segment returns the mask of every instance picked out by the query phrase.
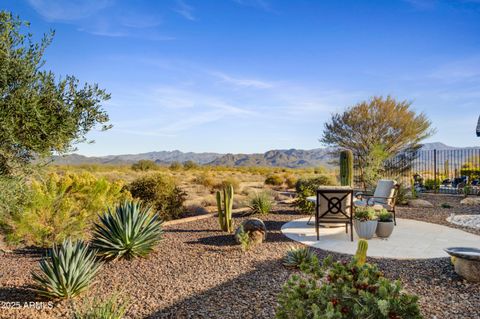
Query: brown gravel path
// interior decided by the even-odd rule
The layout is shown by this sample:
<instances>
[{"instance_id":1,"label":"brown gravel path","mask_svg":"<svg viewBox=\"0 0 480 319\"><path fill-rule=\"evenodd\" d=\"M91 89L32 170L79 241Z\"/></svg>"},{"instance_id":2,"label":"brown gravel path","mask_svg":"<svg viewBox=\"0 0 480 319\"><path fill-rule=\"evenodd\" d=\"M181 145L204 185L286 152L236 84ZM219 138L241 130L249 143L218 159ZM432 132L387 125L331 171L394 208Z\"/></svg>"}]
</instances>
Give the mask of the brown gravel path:
<instances>
[{"instance_id":1,"label":"brown gravel path","mask_svg":"<svg viewBox=\"0 0 480 319\"><path fill-rule=\"evenodd\" d=\"M283 223L302 216L294 213L291 207L278 207L275 213L263 218L269 231L267 242L245 254L234 244L233 237L219 231L216 218L212 218L165 227L165 239L148 259L110 263L103 268L97 282L88 295L106 295L118 289L130 297L132 305L128 313L129 318L273 318L276 304L276 296L291 272L281 265L281 259L292 242L279 233ZM407 290L421 296L421 307L426 318L480 318L480 284L470 284L465 282L454 273L448 258L411 261L385 260L374 259L389 278L402 280ZM35 296L27 290L31 283L29 272L36 267L41 254L34 250L22 250L0 257L0 302L33 301ZM71 314L72 305L68 302L54 304L53 309L0 309L0 318L64 318ZM466 214L462 206L442 211L438 209L425 210L405 208L399 208L399 217L417 219L444 224L443 220L453 211ZM327 255L324 251L316 250L321 257ZM339 259L350 257L334 254ZM460 199L451 199L456 203Z\"/></svg>"}]
</instances>

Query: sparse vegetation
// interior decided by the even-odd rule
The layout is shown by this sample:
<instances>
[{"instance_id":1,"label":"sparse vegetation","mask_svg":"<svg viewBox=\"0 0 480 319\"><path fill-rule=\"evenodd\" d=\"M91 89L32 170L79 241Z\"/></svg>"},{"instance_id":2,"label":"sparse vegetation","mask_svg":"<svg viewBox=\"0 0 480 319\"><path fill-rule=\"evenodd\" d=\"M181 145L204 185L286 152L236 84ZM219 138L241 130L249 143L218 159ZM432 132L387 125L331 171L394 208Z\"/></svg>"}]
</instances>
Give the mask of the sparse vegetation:
<instances>
[{"instance_id":1,"label":"sparse vegetation","mask_svg":"<svg viewBox=\"0 0 480 319\"><path fill-rule=\"evenodd\" d=\"M158 173L156 174L142 177L132 182L128 187L133 197L141 200L147 204L151 204L155 212L164 220L169 220L178 218L184 211L183 203L185 202L186 193L177 186L173 178L165 174Z\"/></svg>"},{"instance_id":2,"label":"sparse vegetation","mask_svg":"<svg viewBox=\"0 0 480 319\"><path fill-rule=\"evenodd\" d=\"M149 160L141 160L132 165L131 168L136 171L145 171L154 170L158 169L158 165L153 161Z\"/></svg>"},{"instance_id":3,"label":"sparse vegetation","mask_svg":"<svg viewBox=\"0 0 480 319\"><path fill-rule=\"evenodd\" d=\"M270 175L265 179L265 183L266 185L279 186L283 185L283 184L285 180L282 175Z\"/></svg>"},{"instance_id":4,"label":"sparse vegetation","mask_svg":"<svg viewBox=\"0 0 480 319\"><path fill-rule=\"evenodd\" d=\"M128 309L129 305L128 301L124 301L118 293L114 293L103 300L97 297L87 301L85 303L80 309L76 309L74 316L74 319L123 319Z\"/></svg>"},{"instance_id":5,"label":"sparse vegetation","mask_svg":"<svg viewBox=\"0 0 480 319\"><path fill-rule=\"evenodd\" d=\"M257 192L252 195L249 201L249 206L253 214L259 214L264 215L269 214L271 210L273 205L273 201L272 196L269 192L265 191L261 192Z\"/></svg>"}]
</instances>

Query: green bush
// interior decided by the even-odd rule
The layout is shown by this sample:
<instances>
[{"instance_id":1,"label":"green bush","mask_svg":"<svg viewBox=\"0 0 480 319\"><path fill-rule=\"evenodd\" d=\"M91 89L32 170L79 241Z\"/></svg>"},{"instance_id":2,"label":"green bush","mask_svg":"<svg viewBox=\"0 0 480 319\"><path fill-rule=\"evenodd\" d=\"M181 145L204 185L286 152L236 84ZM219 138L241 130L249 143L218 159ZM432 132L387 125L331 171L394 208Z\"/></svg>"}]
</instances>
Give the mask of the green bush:
<instances>
[{"instance_id":1,"label":"green bush","mask_svg":"<svg viewBox=\"0 0 480 319\"><path fill-rule=\"evenodd\" d=\"M110 259L124 258L129 259L136 257L144 257L150 253L161 239L162 231L161 222L157 214L152 214L149 207L142 206L139 202L127 202L117 205L114 211L109 209L108 212L101 216L99 222L95 224L93 234L92 247L98 250L98 255Z\"/></svg>"},{"instance_id":2,"label":"green bush","mask_svg":"<svg viewBox=\"0 0 480 319\"><path fill-rule=\"evenodd\" d=\"M95 251L89 251L88 245L81 241L73 242L69 240L65 240L61 246L54 245L52 249L48 253L47 258L40 261L40 272L32 271L32 276L37 285L34 291L41 296L54 299L57 298L71 298L76 296L88 288L93 281L101 266L95 259Z\"/></svg>"},{"instance_id":3,"label":"green bush","mask_svg":"<svg viewBox=\"0 0 480 319\"><path fill-rule=\"evenodd\" d=\"M381 211L377 212L377 215L379 222L393 222L393 215L392 213L387 211L386 209L382 209Z\"/></svg>"},{"instance_id":4,"label":"green bush","mask_svg":"<svg viewBox=\"0 0 480 319\"><path fill-rule=\"evenodd\" d=\"M319 186L328 185L335 185L334 180L330 176L324 175L314 177L306 178L302 178L298 180L295 186L297 197L295 203L296 206L302 213L307 214L311 213L316 205L306 200L307 197L316 195L316 191Z\"/></svg>"},{"instance_id":5,"label":"green bush","mask_svg":"<svg viewBox=\"0 0 480 319\"><path fill-rule=\"evenodd\" d=\"M11 242L48 247L55 243L60 243L68 237L75 239L88 239L88 230L97 217L98 212L102 211L117 202L131 197L130 193L125 189L122 181L110 182L103 178L97 178L89 173L76 174L70 173L62 176L52 173L40 180L32 180L29 186L29 200L20 211L12 214L7 221L8 225L7 240Z\"/></svg>"},{"instance_id":6,"label":"green bush","mask_svg":"<svg viewBox=\"0 0 480 319\"><path fill-rule=\"evenodd\" d=\"M336 318L340 319L361 318L382 319L395 318L407 318L411 319L422 318L418 304L418 297L404 292L399 281L391 281L383 276L382 272L378 270L377 266L366 263L358 264L355 259L347 263L333 262L331 257L325 258L321 265L315 255L310 260L301 265L302 275L292 275L285 285L279 297L276 318L284 319Z\"/></svg>"},{"instance_id":7,"label":"green bush","mask_svg":"<svg viewBox=\"0 0 480 319\"><path fill-rule=\"evenodd\" d=\"M172 170L176 171L182 169L182 164L176 161L175 161L170 164L169 169Z\"/></svg>"},{"instance_id":8,"label":"green bush","mask_svg":"<svg viewBox=\"0 0 480 319\"><path fill-rule=\"evenodd\" d=\"M183 162L183 168L187 170L194 169L196 169L200 166L197 163L191 160L190 160Z\"/></svg>"},{"instance_id":9,"label":"green bush","mask_svg":"<svg viewBox=\"0 0 480 319\"><path fill-rule=\"evenodd\" d=\"M285 182L288 188L294 188L297 182L298 182L298 178L296 176L292 175L287 175L285 178Z\"/></svg>"},{"instance_id":10,"label":"green bush","mask_svg":"<svg viewBox=\"0 0 480 319\"><path fill-rule=\"evenodd\" d=\"M30 201L31 193L24 180L19 178L8 177L0 176L0 233L7 234L13 232L12 225L12 216L17 216L23 211L23 207Z\"/></svg>"},{"instance_id":11,"label":"green bush","mask_svg":"<svg viewBox=\"0 0 480 319\"><path fill-rule=\"evenodd\" d=\"M480 179L480 167L476 168L470 167L466 167L468 168L462 168L460 171L460 175L469 177L469 180L478 179Z\"/></svg>"},{"instance_id":12,"label":"green bush","mask_svg":"<svg viewBox=\"0 0 480 319\"><path fill-rule=\"evenodd\" d=\"M271 209L273 205L273 200L271 194L267 192L259 192L261 193L256 193L252 195L249 202L249 206L252 211L252 213L266 215L266 214L270 213Z\"/></svg>"},{"instance_id":13,"label":"green bush","mask_svg":"<svg viewBox=\"0 0 480 319\"><path fill-rule=\"evenodd\" d=\"M442 182L439 177L435 180L435 179L426 179L424 182L424 187L428 190L435 190L435 188L438 190ZM435 181L436 181L436 188L435 186Z\"/></svg>"},{"instance_id":14,"label":"green bush","mask_svg":"<svg viewBox=\"0 0 480 319\"><path fill-rule=\"evenodd\" d=\"M134 198L142 200L145 204L150 204L163 220L178 219L185 210L183 204L186 198L186 193L179 188L172 177L160 173L155 175L145 176L138 179L129 184L128 188Z\"/></svg>"},{"instance_id":15,"label":"green bush","mask_svg":"<svg viewBox=\"0 0 480 319\"><path fill-rule=\"evenodd\" d=\"M283 185L285 179L280 175L269 175L265 180L265 184L268 185L279 186Z\"/></svg>"},{"instance_id":16,"label":"green bush","mask_svg":"<svg viewBox=\"0 0 480 319\"><path fill-rule=\"evenodd\" d=\"M135 163L131 166L132 170L139 171L145 171L154 170L158 169L158 165L153 161L149 160L140 160L136 163Z\"/></svg>"},{"instance_id":17,"label":"green bush","mask_svg":"<svg viewBox=\"0 0 480 319\"><path fill-rule=\"evenodd\" d=\"M209 189L211 189L215 186L216 182L215 180L210 174L206 173L202 173L194 177L193 183L194 182L196 184L201 185Z\"/></svg>"},{"instance_id":18,"label":"green bush","mask_svg":"<svg viewBox=\"0 0 480 319\"><path fill-rule=\"evenodd\" d=\"M214 189L217 190L221 190L231 185L233 188L235 193L239 193L240 191L240 183L238 179L234 177L229 177L214 185Z\"/></svg>"},{"instance_id":19,"label":"green bush","mask_svg":"<svg viewBox=\"0 0 480 319\"><path fill-rule=\"evenodd\" d=\"M74 319L120 319L124 318L129 306L128 302L122 301L118 294L114 293L106 298L105 299L95 298L89 302L85 303L81 309L76 309L74 315Z\"/></svg>"}]
</instances>

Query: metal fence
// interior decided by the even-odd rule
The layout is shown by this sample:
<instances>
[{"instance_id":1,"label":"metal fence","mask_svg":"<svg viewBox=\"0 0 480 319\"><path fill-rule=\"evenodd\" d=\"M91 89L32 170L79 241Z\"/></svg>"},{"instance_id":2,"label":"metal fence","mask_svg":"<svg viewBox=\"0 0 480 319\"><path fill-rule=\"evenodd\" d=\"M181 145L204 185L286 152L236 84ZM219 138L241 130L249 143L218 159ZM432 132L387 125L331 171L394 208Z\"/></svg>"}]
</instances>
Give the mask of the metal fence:
<instances>
[{"instance_id":1,"label":"metal fence","mask_svg":"<svg viewBox=\"0 0 480 319\"><path fill-rule=\"evenodd\" d=\"M408 187L414 186L418 192L429 192L455 194L475 194L480 195L480 148L464 148L462 149L422 150L407 154L400 154L384 162L384 170L382 175L387 178L395 179L404 185Z\"/></svg>"}]
</instances>

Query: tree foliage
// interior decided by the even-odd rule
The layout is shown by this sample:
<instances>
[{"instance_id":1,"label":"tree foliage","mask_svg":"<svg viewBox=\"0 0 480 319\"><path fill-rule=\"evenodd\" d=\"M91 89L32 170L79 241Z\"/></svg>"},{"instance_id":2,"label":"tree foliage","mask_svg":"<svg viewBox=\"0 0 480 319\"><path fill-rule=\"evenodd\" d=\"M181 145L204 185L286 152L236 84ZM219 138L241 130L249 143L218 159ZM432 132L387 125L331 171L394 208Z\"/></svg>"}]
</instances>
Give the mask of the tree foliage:
<instances>
[{"instance_id":1,"label":"tree foliage","mask_svg":"<svg viewBox=\"0 0 480 319\"><path fill-rule=\"evenodd\" d=\"M328 146L353 150L354 156L361 172L368 170L369 163L378 164L376 154L383 160L399 153L410 153L418 148L421 141L432 135L434 131L431 127L431 123L424 113L417 113L411 108L412 103L408 101L398 101L389 96L385 97L372 97L369 101L360 102L339 114L333 114L331 119L325 126L321 142Z\"/></svg>"},{"instance_id":2,"label":"tree foliage","mask_svg":"<svg viewBox=\"0 0 480 319\"><path fill-rule=\"evenodd\" d=\"M81 84L73 75L58 79L53 72L44 70L45 61L43 57L46 49L51 42L54 35L53 31L43 37L39 43L34 43L32 34L25 32L30 25L6 11L0 11L0 175L10 175L14 174L36 157L42 157L50 155L54 152L62 153L73 149L73 144L86 141L85 135L98 124L102 124L102 129L108 129L108 116L101 106L101 102L108 100L111 96L94 84Z\"/></svg>"}]
</instances>

